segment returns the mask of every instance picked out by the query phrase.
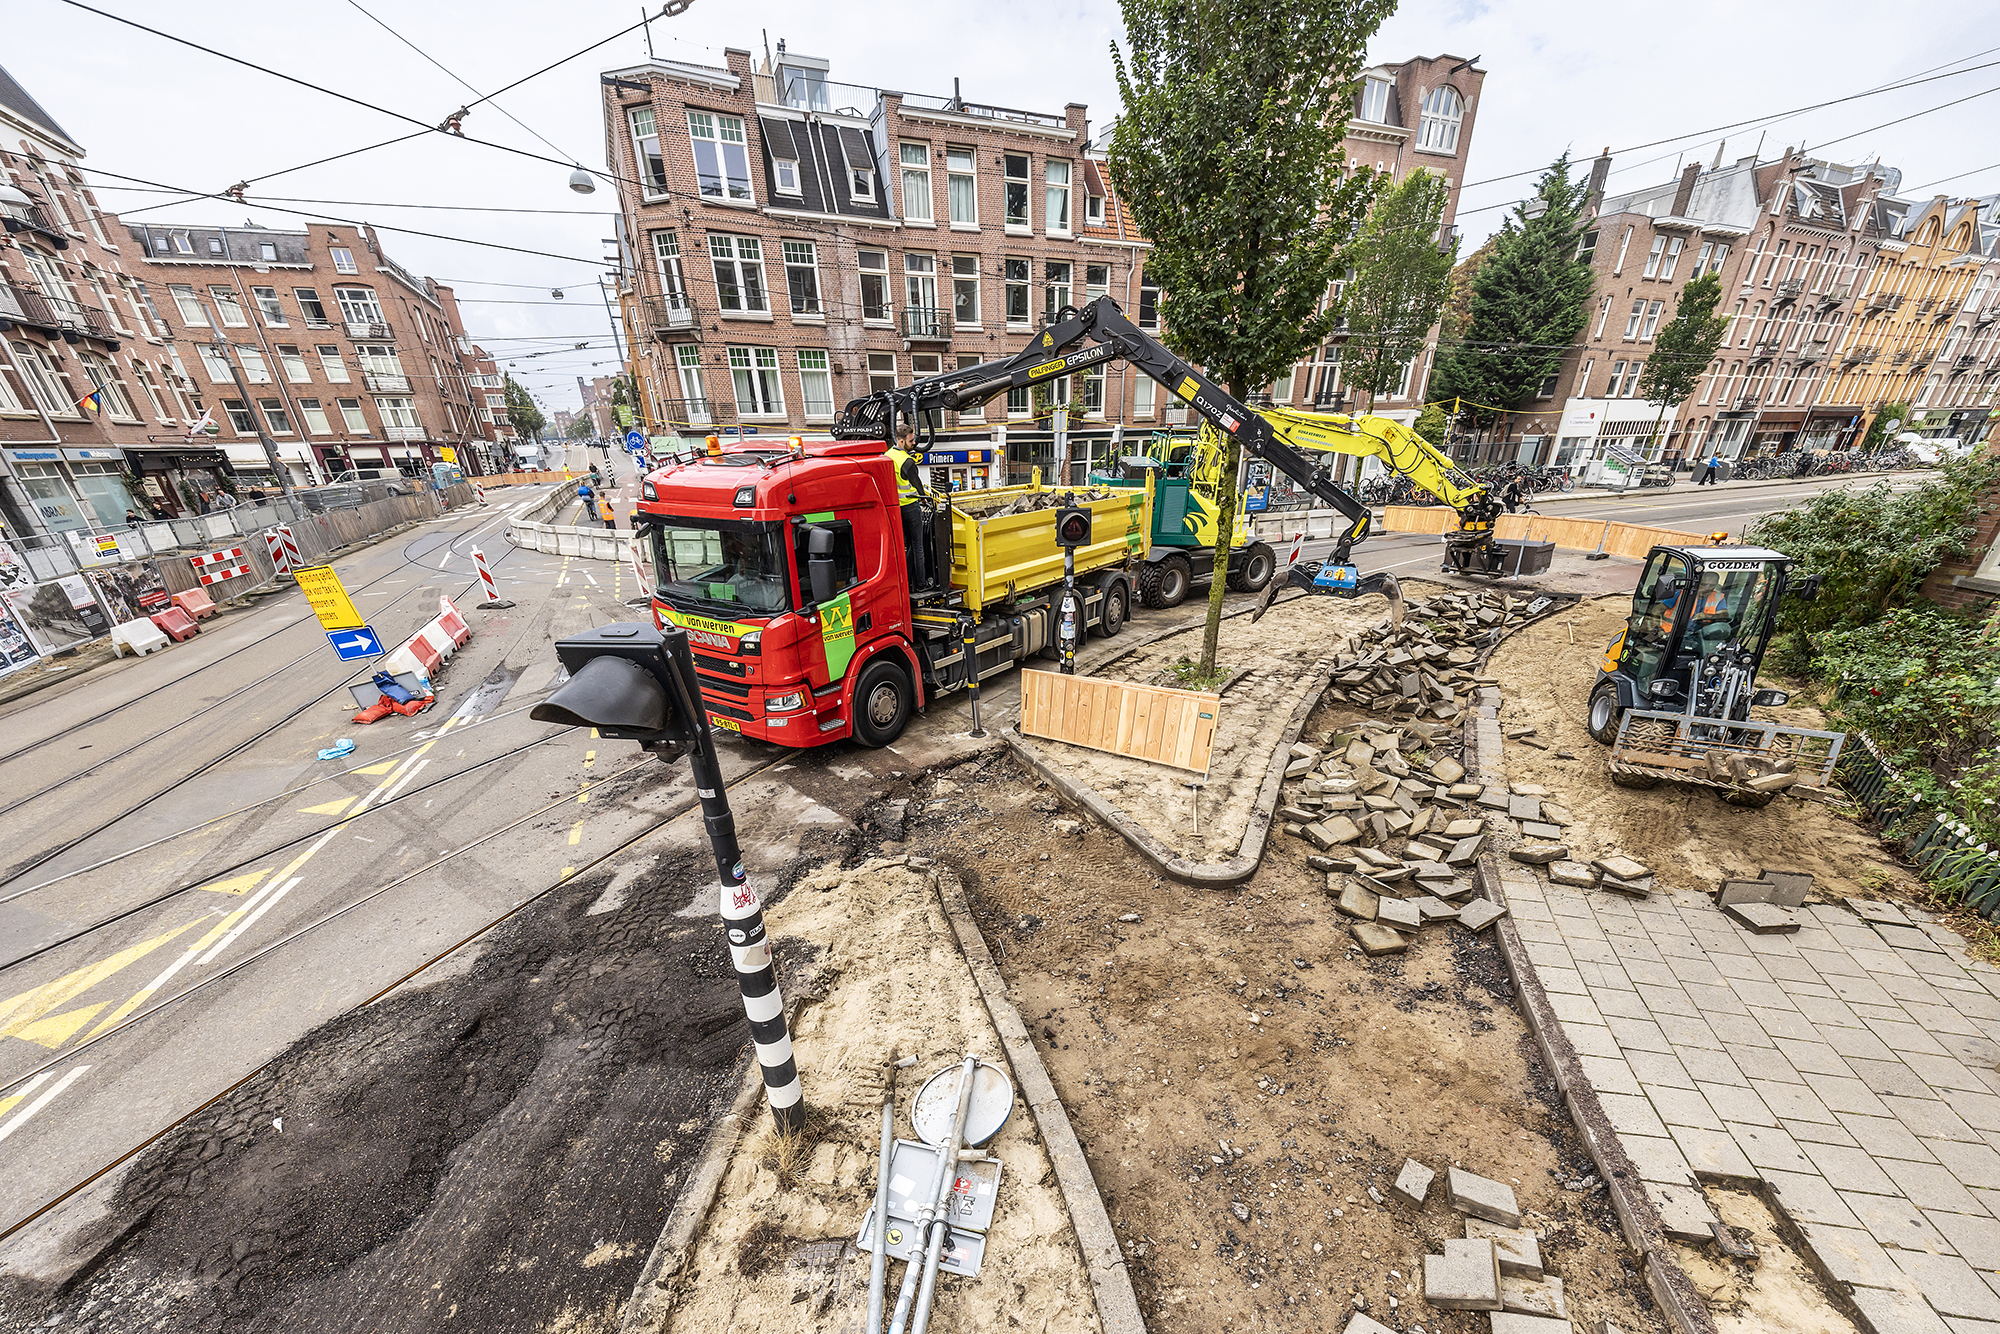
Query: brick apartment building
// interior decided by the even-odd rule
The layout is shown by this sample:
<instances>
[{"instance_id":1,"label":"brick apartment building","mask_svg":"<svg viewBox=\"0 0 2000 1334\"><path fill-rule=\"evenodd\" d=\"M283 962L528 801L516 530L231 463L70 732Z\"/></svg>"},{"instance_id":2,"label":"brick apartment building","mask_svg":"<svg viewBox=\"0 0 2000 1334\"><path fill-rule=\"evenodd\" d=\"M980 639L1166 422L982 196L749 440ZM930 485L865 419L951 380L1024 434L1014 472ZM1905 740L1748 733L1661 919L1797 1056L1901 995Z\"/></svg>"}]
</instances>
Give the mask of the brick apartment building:
<instances>
[{"instance_id":1,"label":"brick apartment building","mask_svg":"<svg viewBox=\"0 0 2000 1334\"><path fill-rule=\"evenodd\" d=\"M496 436L484 385L495 378L471 365L476 356L450 288L410 272L384 254L378 233L366 227L318 224L296 230L135 222L125 228L152 308L171 326L188 396L220 429L215 442L237 474L252 485L275 485L259 432L269 435L293 485L315 485L351 468L391 467L416 476L436 462L454 462L469 474L484 471Z\"/></svg>"},{"instance_id":2,"label":"brick apartment building","mask_svg":"<svg viewBox=\"0 0 2000 1334\"><path fill-rule=\"evenodd\" d=\"M115 218L101 211L77 168L85 152L12 76L0 69L0 332L0 520L10 543L51 541L57 534L123 526L126 511L146 509L132 460L161 450L154 434L177 430L180 439L197 414L176 383L179 370L165 324L155 318L130 262L131 250ZM227 469L219 451L202 444L174 454L190 488L214 489ZM95 411L82 402L94 389L102 392ZM161 495L156 502L173 508L177 498Z\"/></svg>"},{"instance_id":3,"label":"brick apartment building","mask_svg":"<svg viewBox=\"0 0 2000 1334\"><path fill-rule=\"evenodd\" d=\"M726 68L658 61L606 73L603 82L608 158L620 180L624 284L620 299L650 426L687 432L822 429L851 397L1011 354L1058 309L1108 293L1145 328L1159 328L1160 298L1145 276L1146 245L1121 208L1082 103L1052 114L833 82L827 62L784 50L757 67L748 51L726 51ZM1073 479L1117 449L1122 435L1186 422L1150 379L1117 363L1053 388L1047 403L1020 394L981 412L943 415L965 452L949 482L981 486L1005 481L993 454L1003 450L1013 476L1053 459L1055 424L1069 425ZM1449 56L1370 70L1346 141L1351 160L1393 172L1432 169L1451 180L1453 214L1483 73ZM1272 390L1273 401L1333 407L1341 404L1337 336ZM1431 352L1377 408L1413 420Z\"/></svg>"},{"instance_id":4,"label":"brick apartment building","mask_svg":"<svg viewBox=\"0 0 2000 1334\"><path fill-rule=\"evenodd\" d=\"M623 435L613 411L614 376L599 376L588 380L578 375L577 382L581 403L581 413L591 419L593 436L602 439L614 439Z\"/></svg>"}]
</instances>

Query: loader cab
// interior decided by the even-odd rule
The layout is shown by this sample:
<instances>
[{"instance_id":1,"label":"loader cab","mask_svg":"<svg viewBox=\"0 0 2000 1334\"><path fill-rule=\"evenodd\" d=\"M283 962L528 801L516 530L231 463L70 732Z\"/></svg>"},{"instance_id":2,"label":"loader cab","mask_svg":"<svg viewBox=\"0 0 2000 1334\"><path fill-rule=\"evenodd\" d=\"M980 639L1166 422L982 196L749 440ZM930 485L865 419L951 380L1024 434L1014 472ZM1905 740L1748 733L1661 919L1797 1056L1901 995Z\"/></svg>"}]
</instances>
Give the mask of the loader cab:
<instances>
[{"instance_id":1,"label":"loader cab","mask_svg":"<svg viewBox=\"0 0 2000 1334\"><path fill-rule=\"evenodd\" d=\"M1754 678L1776 626L1778 604L1785 592L1791 559L1781 553L1754 547L1663 547L1654 547L1642 572L1625 628L1608 645L1599 678L1615 680L1620 707L1679 709L1687 703L1697 667L1722 657Z\"/></svg>"}]
</instances>

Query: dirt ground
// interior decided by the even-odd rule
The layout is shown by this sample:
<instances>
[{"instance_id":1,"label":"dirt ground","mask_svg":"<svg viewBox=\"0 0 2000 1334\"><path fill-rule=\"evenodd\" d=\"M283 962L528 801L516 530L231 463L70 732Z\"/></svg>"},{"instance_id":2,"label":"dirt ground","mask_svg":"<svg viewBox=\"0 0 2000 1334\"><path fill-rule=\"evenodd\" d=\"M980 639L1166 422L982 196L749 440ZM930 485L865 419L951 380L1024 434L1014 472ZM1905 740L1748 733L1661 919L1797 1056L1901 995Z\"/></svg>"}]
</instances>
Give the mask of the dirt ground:
<instances>
[{"instance_id":1,"label":"dirt ground","mask_svg":"<svg viewBox=\"0 0 2000 1334\"><path fill-rule=\"evenodd\" d=\"M1664 884L1709 891L1725 878L1757 875L1762 867L1812 872L1821 892L1858 895L1909 883L1909 877L1883 849L1873 831L1835 806L1783 797L1761 810L1730 806L1710 789L1666 782L1649 791L1614 787L1605 766L1606 751L1585 732L1586 705L1604 649L1629 612L1629 594L1585 600L1573 610L1516 632L1495 651L1488 668L1501 682L1507 703L1499 716L1504 727L1532 726L1548 751L1510 742L1504 749L1509 781L1540 783L1576 817L1564 838L1579 861L1620 851L1652 867ZM1798 727L1825 727L1818 711L1803 703L1758 713Z\"/></svg>"},{"instance_id":2,"label":"dirt ground","mask_svg":"<svg viewBox=\"0 0 2000 1334\"><path fill-rule=\"evenodd\" d=\"M773 937L817 946L795 986L813 997L796 1025L795 1048L812 1120L802 1148L786 1162L763 1107L755 1114L758 1131L739 1145L691 1262L692 1274L666 1328L703 1334L843 1331L864 1327L870 1256L849 1246L874 1195L879 1148L879 1097L892 1052L919 1058L899 1079L897 1135L910 1139L909 1102L923 1081L975 1049L1004 1068L999 1041L926 874L894 859L841 870L837 863L802 879L766 916ZM1017 1096L1015 1110L989 1149L1004 1163L984 1264L977 1279L942 1276L933 1315L935 1328L957 1331L1045 1330L1093 1331L1099 1328L1087 1272L1031 1115ZM893 1309L904 1266L891 1263L885 1304Z\"/></svg>"},{"instance_id":3,"label":"dirt ground","mask_svg":"<svg viewBox=\"0 0 2000 1334\"><path fill-rule=\"evenodd\" d=\"M909 846L960 867L974 910L1076 1127L1122 1241L1149 1329L1158 1334L1338 1330L1358 1305L1393 1327L1439 1334L1485 1334L1484 1314L1430 1309L1421 1296L1422 1257L1465 1230L1441 1197L1447 1164L1512 1183L1580 1330L1608 1318L1623 1331L1664 1331L1601 1191L1566 1189L1595 1171L1517 1014L1496 942L1455 927L1427 929L1405 955L1370 961L1353 950L1299 839L1278 839L1247 887L1222 893L1161 882L1122 840L1087 819L1075 834L1057 832L1058 801L1011 757L953 771L954 797L937 810L913 802ZM1441 1173L1421 1211L1393 1202L1386 1193L1408 1155ZM1331 703L1316 711L1307 733L1332 729L1355 715Z\"/></svg>"},{"instance_id":4,"label":"dirt ground","mask_svg":"<svg viewBox=\"0 0 2000 1334\"><path fill-rule=\"evenodd\" d=\"M1719 1334L1761 1334L1778 1329L1790 1334L1856 1334L1856 1324L1834 1309L1822 1290L1818 1278L1784 1238L1771 1208L1755 1193L1711 1187L1706 1192L1721 1217L1760 1252L1755 1265L1723 1258L1715 1247L1694 1247L1674 1242L1677 1258L1709 1309Z\"/></svg>"},{"instance_id":5,"label":"dirt ground","mask_svg":"<svg viewBox=\"0 0 2000 1334\"><path fill-rule=\"evenodd\" d=\"M1216 662L1232 674L1223 694L1207 776L1039 738L1035 743L1068 773L1092 787L1167 847L1196 863L1223 863L1237 854L1279 738L1302 699L1321 681L1350 636L1381 621L1387 613L1387 601L1374 596L1353 600L1301 596L1279 603L1254 626L1247 614L1222 621ZM1199 623L1112 661L1094 673L1107 679L1151 683L1161 670L1179 659L1199 657L1203 631ZM1412 599L1428 596L1436 587L1414 582L1403 587Z\"/></svg>"}]
</instances>

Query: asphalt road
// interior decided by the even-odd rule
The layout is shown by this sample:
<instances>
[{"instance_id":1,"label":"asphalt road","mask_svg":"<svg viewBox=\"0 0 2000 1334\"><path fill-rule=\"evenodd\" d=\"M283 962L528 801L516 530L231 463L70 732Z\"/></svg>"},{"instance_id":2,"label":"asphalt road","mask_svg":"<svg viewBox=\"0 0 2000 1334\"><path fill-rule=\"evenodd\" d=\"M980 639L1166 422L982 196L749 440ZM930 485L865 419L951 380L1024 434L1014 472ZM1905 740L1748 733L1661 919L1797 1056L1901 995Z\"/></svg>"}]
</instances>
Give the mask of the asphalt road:
<instances>
[{"instance_id":1,"label":"asphalt road","mask_svg":"<svg viewBox=\"0 0 2000 1334\"><path fill-rule=\"evenodd\" d=\"M205 1147L280 1135L286 1100L326 1108L328 1082L368 1083L354 1069L382 1063L384 1083L453 1085L468 1076L437 1032L494 1033L538 965L521 953L538 940L567 941L574 958L598 948L573 925L643 897L651 952L697 957L715 945L693 928L712 920L715 888L684 768L663 766L630 746L531 721L526 711L554 685L553 640L591 625L639 617L630 569L512 549L502 538L506 508L535 500L541 489L508 489L486 507L427 523L337 562L338 571L386 642L400 641L454 597L475 631L441 679L438 707L417 717L355 727L345 684L364 675L338 663L296 591L269 598L166 653L121 661L15 703L0 723L0 1154L0 1296L67 1282L156 1205L165 1182L202 1181ZM921 769L970 753L968 704L935 707L893 748L875 753L844 745L799 755L728 737L722 744L749 867L765 886L778 887L802 859L837 853L874 802ZM1788 505L1841 479L1542 499L1544 511L1712 532ZM275 1158L266 1188L297 1191L315 1162L381 1141L425 1162L484 1127L488 1155L505 1160L507 1137L492 1138L533 1080L517 1071L497 1103L452 1102L450 1133L422 1139L423 1117L376 1105L311 1159ZM715 1093L710 1034L674 1028L711 1011L693 1002L656 1015L655 1057L686 1076L655 1079L665 1102L644 1115L699 1126ZM1439 539L1381 536L1362 548L1363 568L1429 574ZM642 1235L677 1190L672 1172L648 1177L647 1196L595 1202ZM527 1028L499 1065L550 1074L554 1040ZM513 609L476 611L471 547L483 548ZM1018 694L1009 675L983 692L987 728L1010 722ZM519 922L419 973L455 945L530 902ZM600 1138L620 1101L608 1076L587 1116ZM635 1000L591 993L600 1037ZM1134 621L1139 633L1202 614L1194 602ZM312 1263L350 1267L374 1243L363 1240ZM379 1276L371 1300L424 1288ZM348 736L353 755L319 762L316 752ZM725 969L701 993L734 999ZM542 1021L560 1036L567 1012L560 1001ZM658 977L651 986L684 994L692 982ZM439 1255L455 1244L449 1228L430 1237ZM641 1250L598 1277L612 1284ZM374 1013L392 1030L355 1032ZM417 974L385 1003L351 1014ZM578 986L600 981L586 957ZM1083 661L1116 648L1093 639ZM537 1328L521 1309L506 1324Z\"/></svg>"}]
</instances>

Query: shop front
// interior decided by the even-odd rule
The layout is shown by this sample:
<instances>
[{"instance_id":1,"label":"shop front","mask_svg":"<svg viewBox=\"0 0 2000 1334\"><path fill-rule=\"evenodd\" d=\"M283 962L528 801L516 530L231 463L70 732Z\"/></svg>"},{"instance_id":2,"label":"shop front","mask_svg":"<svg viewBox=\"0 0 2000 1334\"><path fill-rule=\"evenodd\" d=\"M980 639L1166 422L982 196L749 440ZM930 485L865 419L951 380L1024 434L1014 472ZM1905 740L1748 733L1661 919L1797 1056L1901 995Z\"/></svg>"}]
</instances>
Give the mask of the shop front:
<instances>
[{"instance_id":1,"label":"shop front","mask_svg":"<svg viewBox=\"0 0 2000 1334\"><path fill-rule=\"evenodd\" d=\"M1800 437L1800 448L1816 452L1842 451L1852 448L1860 439L1864 410L1858 406L1825 405L1814 409L1807 415Z\"/></svg>"},{"instance_id":2,"label":"shop front","mask_svg":"<svg viewBox=\"0 0 2000 1334\"><path fill-rule=\"evenodd\" d=\"M124 468L125 452L119 448L39 446L4 449L4 454L37 522L49 533L125 527L128 508L143 513Z\"/></svg>"},{"instance_id":3,"label":"shop front","mask_svg":"<svg viewBox=\"0 0 2000 1334\"><path fill-rule=\"evenodd\" d=\"M1769 456L1796 449L1803 430L1806 414L1803 410L1765 412L1756 421L1752 431L1750 447L1746 450L1745 457Z\"/></svg>"},{"instance_id":4,"label":"shop front","mask_svg":"<svg viewBox=\"0 0 2000 1334\"><path fill-rule=\"evenodd\" d=\"M205 513L217 507L217 496L226 497L231 493L224 480L235 481L223 449L167 445L126 448L124 455L138 477L143 497L156 517L166 518Z\"/></svg>"}]
</instances>

